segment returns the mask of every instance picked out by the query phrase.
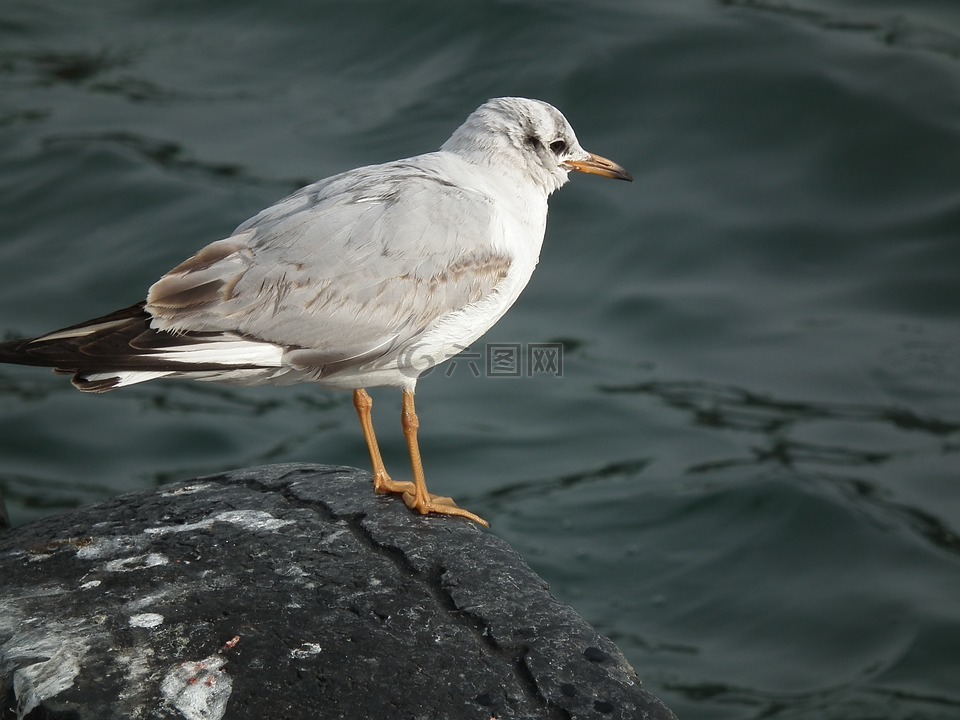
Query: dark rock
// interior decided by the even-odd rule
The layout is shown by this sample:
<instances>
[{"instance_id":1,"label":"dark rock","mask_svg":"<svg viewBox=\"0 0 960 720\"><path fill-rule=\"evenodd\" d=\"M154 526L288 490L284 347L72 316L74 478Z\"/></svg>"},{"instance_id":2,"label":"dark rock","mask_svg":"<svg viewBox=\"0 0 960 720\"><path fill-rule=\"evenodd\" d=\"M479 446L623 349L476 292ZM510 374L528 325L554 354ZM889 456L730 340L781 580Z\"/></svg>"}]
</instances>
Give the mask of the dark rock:
<instances>
[{"instance_id":1,"label":"dark rock","mask_svg":"<svg viewBox=\"0 0 960 720\"><path fill-rule=\"evenodd\" d=\"M0 533L0 718L204 718L478 718L674 718L671 712L645 691L618 649L547 592L546 586L503 541L464 520L413 515L396 499L373 495L369 475L349 468L285 465L209 477L122 498Z\"/></svg>"}]
</instances>

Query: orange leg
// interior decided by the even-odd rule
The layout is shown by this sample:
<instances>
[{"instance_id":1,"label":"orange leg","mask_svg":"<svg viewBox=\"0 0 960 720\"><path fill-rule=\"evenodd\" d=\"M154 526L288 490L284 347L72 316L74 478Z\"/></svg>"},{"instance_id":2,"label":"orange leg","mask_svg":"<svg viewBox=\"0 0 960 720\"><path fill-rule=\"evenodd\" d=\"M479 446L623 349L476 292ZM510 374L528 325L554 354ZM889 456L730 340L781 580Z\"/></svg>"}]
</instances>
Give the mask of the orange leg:
<instances>
[{"instance_id":1,"label":"orange leg","mask_svg":"<svg viewBox=\"0 0 960 720\"><path fill-rule=\"evenodd\" d=\"M374 432L372 421L372 399L364 389L354 390L354 404L357 410L371 457L373 467L375 491L379 493L396 493L401 495L405 504L410 508L422 514L434 513L464 517L489 528L489 523L476 515L458 507L451 498L432 495L427 491L417 436L419 421L415 412L414 393L404 390L403 402L402 423L410 454L414 478L414 482L403 482L393 481L386 471Z\"/></svg>"},{"instance_id":2,"label":"orange leg","mask_svg":"<svg viewBox=\"0 0 960 720\"><path fill-rule=\"evenodd\" d=\"M434 513L451 515L465 518L489 528L489 523L473 513L458 507L451 498L431 495L427 490L417 436L419 424L415 409L414 395L412 391L404 390L403 396L402 427L407 440L414 478L413 482L415 489L412 496L404 492L404 502L411 508L423 514Z\"/></svg>"},{"instance_id":3,"label":"orange leg","mask_svg":"<svg viewBox=\"0 0 960 720\"><path fill-rule=\"evenodd\" d=\"M386 470L374 431L372 419L373 400L364 388L354 390L353 398L355 407L358 413L372 462L374 478L374 488L376 492L381 494L392 493L412 493L415 489L414 484L410 482L397 482L392 480Z\"/></svg>"}]
</instances>

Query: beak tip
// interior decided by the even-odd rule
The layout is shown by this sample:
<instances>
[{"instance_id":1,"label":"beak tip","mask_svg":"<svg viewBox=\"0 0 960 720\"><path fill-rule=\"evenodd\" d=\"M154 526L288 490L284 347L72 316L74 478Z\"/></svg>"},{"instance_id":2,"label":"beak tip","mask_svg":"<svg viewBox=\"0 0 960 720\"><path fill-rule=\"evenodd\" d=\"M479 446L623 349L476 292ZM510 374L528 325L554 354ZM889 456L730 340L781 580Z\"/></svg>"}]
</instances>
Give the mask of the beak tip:
<instances>
[{"instance_id":1,"label":"beak tip","mask_svg":"<svg viewBox=\"0 0 960 720\"><path fill-rule=\"evenodd\" d=\"M567 167L572 170L589 174L599 175L604 177L632 182L634 177L628 171L618 164L606 158L590 153L588 159L581 161L572 161L567 163Z\"/></svg>"}]
</instances>

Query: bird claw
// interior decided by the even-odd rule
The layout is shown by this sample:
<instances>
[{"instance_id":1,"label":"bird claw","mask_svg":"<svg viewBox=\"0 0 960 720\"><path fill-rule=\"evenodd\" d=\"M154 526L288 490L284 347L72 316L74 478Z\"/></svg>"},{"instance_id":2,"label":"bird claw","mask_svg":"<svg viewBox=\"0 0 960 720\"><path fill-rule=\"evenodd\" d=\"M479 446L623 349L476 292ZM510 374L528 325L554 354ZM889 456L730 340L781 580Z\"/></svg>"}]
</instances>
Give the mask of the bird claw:
<instances>
[{"instance_id":1,"label":"bird claw","mask_svg":"<svg viewBox=\"0 0 960 720\"><path fill-rule=\"evenodd\" d=\"M452 498L427 493L425 499L417 495L415 483L407 481L395 481L389 478L380 477L375 481L375 489L378 494L400 494L407 507L421 514L439 514L460 517L470 520L485 527L489 527L489 523L477 515L459 507Z\"/></svg>"},{"instance_id":2,"label":"bird claw","mask_svg":"<svg viewBox=\"0 0 960 720\"><path fill-rule=\"evenodd\" d=\"M460 507L450 498L428 494L426 500L419 499L413 492L403 492L402 497L405 504L411 509L424 515L432 513L461 517L472 521L485 527L489 527L489 523L477 515Z\"/></svg>"}]
</instances>

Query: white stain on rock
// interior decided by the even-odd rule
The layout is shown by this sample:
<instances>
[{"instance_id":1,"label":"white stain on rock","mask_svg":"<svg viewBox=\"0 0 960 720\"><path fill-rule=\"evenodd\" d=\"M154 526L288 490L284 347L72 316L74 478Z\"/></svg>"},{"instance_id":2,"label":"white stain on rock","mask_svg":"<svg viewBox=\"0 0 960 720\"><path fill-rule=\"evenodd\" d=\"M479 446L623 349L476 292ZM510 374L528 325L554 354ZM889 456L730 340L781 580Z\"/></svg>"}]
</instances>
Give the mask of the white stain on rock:
<instances>
[{"instance_id":1,"label":"white stain on rock","mask_svg":"<svg viewBox=\"0 0 960 720\"><path fill-rule=\"evenodd\" d=\"M322 652L322 648L319 644L306 642L301 644L301 646L290 651L291 657L295 659L304 659L304 658L320 654Z\"/></svg>"},{"instance_id":2,"label":"white stain on rock","mask_svg":"<svg viewBox=\"0 0 960 720\"><path fill-rule=\"evenodd\" d=\"M232 691L232 679L223 669L227 659L220 655L212 655L201 660L183 662L170 669L161 684L161 692L167 703L175 708L187 720L219 720L224 716L229 698Z\"/></svg>"},{"instance_id":3,"label":"white stain on rock","mask_svg":"<svg viewBox=\"0 0 960 720\"><path fill-rule=\"evenodd\" d=\"M182 487L160 493L162 497L170 497L182 495L193 494L207 489L213 487L208 483L200 483L183 486Z\"/></svg>"},{"instance_id":4,"label":"white stain on rock","mask_svg":"<svg viewBox=\"0 0 960 720\"><path fill-rule=\"evenodd\" d=\"M111 560L104 565L104 570L111 572L129 572L169 564L168 557L158 553L147 553L149 554L139 555Z\"/></svg>"},{"instance_id":5,"label":"white stain on rock","mask_svg":"<svg viewBox=\"0 0 960 720\"><path fill-rule=\"evenodd\" d=\"M186 589L184 585L174 584L166 584L164 589L129 601L123 605L123 609L127 612L134 614L150 606L163 601L171 595L176 596Z\"/></svg>"},{"instance_id":6,"label":"white stain on rock","mask_svg":"<svg viewBox=\"0 0 960 720\"><path fill-rule=\"evenodd\" d=\"M71 687L80 671L80 662L86 651L86 647L66 642L45 660L17 669L13 675L14 693L18 700L17 714L19 718L23 718L44 701Z\"/></svg>"},{"instance_id":7,"label":"white stain on rock","mask_svg":"<svg viewBox=\"0 0 960 720\"><path fill-rule=\"evenodd\" d=\"M16 715L18 719L24 718L45 701L71 687L81 670L81 664L92 643L96 642L102 635L94 623L79 621L70 623L40 622L35 618L25 618L17 614L15 608L7 618L12 621L18 621L17 628L0 647L0 666L5 667L12 677L13 692L17 699Z\"/></svg>"},{"instance_id":8,"label":"white stain on rock","mask_svg":"<svg viewBox=\"0 0 960 720\"><path fill-rule=\"evenodd\" d=\"M150 687L148 679L154 672L153 661L155 653L152 647L141 643L128 648L118 648L114 656L114 666L123 669L124 679L119 692L116 715L131 720L142 720L152 713L155 697L153 692L145 689ZM150 700L145 702L147 695Z\"/></svg>"},{"instance_id":9,"label":"white stain on rock","mask_svg":"<svg viewBox=\"0 0 960 720\"><path fill-rule=\"evenodd\" d=\"M85 560L98 560L140 550L146 545L146 539L138 536L117 536L113 537L93 537L90 542L77 550L77 558Z\"/></svg>"},{"instance_id":10,"label":"white stain on rock","mask_svg":"<svg viewBox=\"0 0 960 720\"><path fill-rule=\"evenodd\" d=\"M261 531L273 532L282 527L293 523L293 520L281 520L276 518L268 512L260 510L236 510L232 511L224 511L198 522L178 525L148 528L143 531L147 534L162 534L184 532L206 529L219 522L231 524L254 532Z\"/></svg>"},{"instance_id":11,"label":"white stain on rock","mask_svg":"<svg viewBox=\"0 0 960 720\"><path fill-rule=\"evenodd\" d=\"M291 578L298 578L307 577L308 573L300 566L292 562L291 564L281 567L275 569L274 572L278 575Z\"/></svg>"},{"instance_id":12,"label":"white stain on rock","mask_svg":"<svg viewBox=\"0 0 960 720\"><path fill-rule=\"evenodd\" d=\"M162 624L164 620L164 616L157 613L140 613L130 617L128 621L131 627L149 628L153 628Z\"/></svg>"}]
</instances>

